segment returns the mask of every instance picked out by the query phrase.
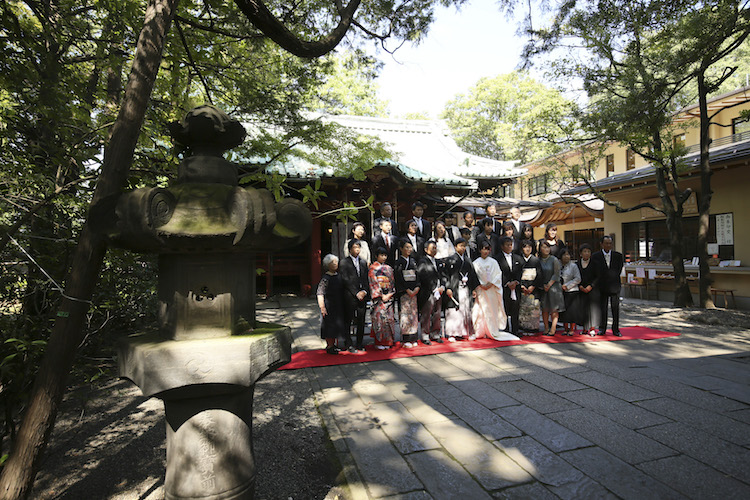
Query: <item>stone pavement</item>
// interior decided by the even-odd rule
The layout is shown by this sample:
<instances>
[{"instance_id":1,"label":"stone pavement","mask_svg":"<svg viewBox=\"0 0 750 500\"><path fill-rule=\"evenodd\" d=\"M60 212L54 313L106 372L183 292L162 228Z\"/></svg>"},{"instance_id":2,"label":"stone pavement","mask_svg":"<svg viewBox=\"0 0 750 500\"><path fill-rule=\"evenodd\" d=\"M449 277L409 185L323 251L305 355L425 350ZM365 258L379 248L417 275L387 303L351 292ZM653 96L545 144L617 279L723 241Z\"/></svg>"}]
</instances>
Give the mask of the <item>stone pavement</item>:
<instances>
[{"instance_id":1,"label":"stone pavement","mask_svg":"<svg viewBox=\"0 0 750 500\"><path fill-rule=\"evenodd\" d=\"M750 323L743 328L697 324L683 311L662 303L629 300L622 303L623 326L638 325L679 332L683 335L659 340L527 345L305 370L335 451L343 466L350 499L403 499L562 498L566 499L605 498L645 499L650 498L750 498ZM320 348L318 309L310 299L284 299L259 306L259 319L288 323L293 329L296 350Z\"/></svg>"}]
</instances>

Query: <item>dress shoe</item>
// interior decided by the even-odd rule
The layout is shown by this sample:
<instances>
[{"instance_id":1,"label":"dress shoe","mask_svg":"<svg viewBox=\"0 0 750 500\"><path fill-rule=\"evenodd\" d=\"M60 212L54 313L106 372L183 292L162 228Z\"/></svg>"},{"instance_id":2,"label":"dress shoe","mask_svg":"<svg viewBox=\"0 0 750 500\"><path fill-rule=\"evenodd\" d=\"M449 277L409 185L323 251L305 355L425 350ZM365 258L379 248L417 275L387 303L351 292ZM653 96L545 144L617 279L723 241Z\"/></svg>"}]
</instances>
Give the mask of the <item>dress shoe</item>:
<instances>
[{"instance_id":1,"label":"dress shoe","mask_svg":"<svg viewBox=\"0 0 750 500\"><path fill-rule=\"evenodd\" d=\"M435 339L435 343L436 342L441 344L444 343L443 339L441 338L437 338L439 339Z\"/></svg>"},{"instance_id":2,"label":"dress shoe","mask_svg":"<svg viewBox=\"0 0 750 500\"><path fill-rule=\"evenodd\" d=\"M326 353L329 354L336 355L338 354L340 350L334 346L335 347L326 348Z\"/></svg>"},{"instance_id":3,"label":"dress shoe","mask_svg":"<svg viewBox=\"0 0 750 500\"><path fill-rule=\"evenodd\" d=\"M424 345L428 345L428 346L432 344L432 342L428 339L426 339L422 341Z\"/></svg>"},{"instance_id":4,"label":"dress shoe","mask_svg":"<svg viewBox=\"0 0 750 500\"><path fill-rule=\"evenodd\" d=\"M351 353L357 353L358 351L358 349L353 346L351 346L346 350Z\"/></svg>"},{"instance_id":5,"label":"dress shoe","mask_svg":"<svg viewBox=\"0 0 750 500\"><path fill-rule=\"evenodd\" d=\"M622 337L622 335L619 330L618 331L614 331L613 334L613 335L618 337Z\"/></svg>"}]
</instances>

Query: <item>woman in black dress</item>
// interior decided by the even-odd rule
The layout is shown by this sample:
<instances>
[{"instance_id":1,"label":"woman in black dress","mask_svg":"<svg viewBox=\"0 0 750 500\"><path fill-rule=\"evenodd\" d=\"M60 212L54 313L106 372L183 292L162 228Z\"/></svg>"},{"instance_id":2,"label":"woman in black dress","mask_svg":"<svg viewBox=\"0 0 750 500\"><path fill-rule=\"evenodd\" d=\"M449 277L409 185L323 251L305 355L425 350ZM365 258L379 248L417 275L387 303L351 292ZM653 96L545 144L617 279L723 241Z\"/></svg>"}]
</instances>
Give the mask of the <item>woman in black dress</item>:
<instances>
[{"instance_id":1,"label":"woman in black dress","mask_svg":"<svg viewBox=\"0 0 750 500\"><path fill-rule=\"evenodd\" d=\"M600 309L599 293L597 287L597 279L598 279L596 266L591 263L592 248L589 244L585 243L580 246L579 251L580 258L577 262L581 277L581 281L579 285L579 292L580 308L584 322L584 327L581 333L596 336L596 328L599 324Z\"/></svg>"},{"instance_id":2,"label":"woman in black dress","mask_svg":"<svg viewBox=\"0 0 750 500\"><path fill-rule=\"evenodd\" d=\"M550 223L546 225L544 238L540 239L538 243L547 242L550 247L550 255L557 257L559 260L559 255L561 250L567 246L564 241L558 238L557 234L558 230L556 223Z\"/></svg>"},{"instance_id":3,"label":"woman in black dress","mask_svg":"<svg viewBox=\"0 0 750 500\"><path fill-rule=\"evenodd\" d=\"M343 338L347 331L344 310L344 285L337 272L339 260L337 256L328 253L323 260L323 267L326 271L318 286L316 294L321 313L321 338L326 339L326 353L331 354L338 354L340 350L336 344L339 338Z\"/></svg>"},{"instance_id":4,"label":"woman in black dress","mask_svg":"<svg viewBox=\"0 0 750 500\"><path fill-rule=\"evenodd\" d=\"M537 256L537 244L533 237L533 227L528 224L523 226L520 241L529 241L531 245L531 255ZM523 249L521 248L520 254L523 255Z\"/></svg>"}]
</instances>

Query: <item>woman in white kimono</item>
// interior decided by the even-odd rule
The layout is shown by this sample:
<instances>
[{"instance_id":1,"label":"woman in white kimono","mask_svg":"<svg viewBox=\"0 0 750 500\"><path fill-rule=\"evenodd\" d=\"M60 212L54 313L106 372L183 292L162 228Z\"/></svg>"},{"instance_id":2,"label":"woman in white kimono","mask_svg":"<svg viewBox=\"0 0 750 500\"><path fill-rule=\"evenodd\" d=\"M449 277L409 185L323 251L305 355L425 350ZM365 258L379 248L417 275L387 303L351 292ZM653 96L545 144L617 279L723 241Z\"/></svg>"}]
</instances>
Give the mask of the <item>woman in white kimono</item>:
<instances>
[{"instance_id":1,"label":"woman in white kimono","mask_svg":"<svg viewBox=\"0 0 750 500\"><path fill-rule=\"evenodd\" d=\"M498 262L490 256L491 246L488 241L481 241L479 245L480 257L473 262L474 268L481 285L476 289L476 298L472 312L472 318L476 337L485 337L497 340L519 340L516 336L508 332L503 331L507 325L507 318L503 304L502 275Z\"/></svg>"}]
</instances>

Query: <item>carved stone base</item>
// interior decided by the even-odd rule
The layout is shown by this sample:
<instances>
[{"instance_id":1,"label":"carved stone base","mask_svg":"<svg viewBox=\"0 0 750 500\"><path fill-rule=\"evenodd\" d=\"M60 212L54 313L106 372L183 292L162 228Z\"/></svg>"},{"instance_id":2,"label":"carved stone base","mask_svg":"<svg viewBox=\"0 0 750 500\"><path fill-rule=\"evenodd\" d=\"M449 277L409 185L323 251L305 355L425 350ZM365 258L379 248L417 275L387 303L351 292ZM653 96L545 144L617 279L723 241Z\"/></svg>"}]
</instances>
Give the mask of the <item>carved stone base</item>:
<instances>
[{"instance_id":1,"label":"carved stone base","mask_svg":"<svg viewBox=\"0 0 750 500\"><path fill-rule=\"evenodd\" d=\"M255 470L252 446L252 408L254 384L270 372L289 362L291 358L291 331L289 327L259 324L254 334L195 340L161 340L158 334L136 335L124 339L118 351L120 376L134 382L145 396L154 396L164 400L167 425L167 468L165 482L165 494L168 499L203 499L220 500L253 498Z\"/></svg>"},{"instance_id":2,"label":"carved stone base","mask_svg":"<svg viewBox=\"0 0 750 500\"><path fill-rule=\"evenodd\" d=\"M165 481L165 498L169 500L198 499L224 500L229 499L252 499L254 491L255 469L252 442L252 420L253 388L234 393L216 396L186 399L164 399L167 424L167 467Z\"/></svg>"}]
</instances>

